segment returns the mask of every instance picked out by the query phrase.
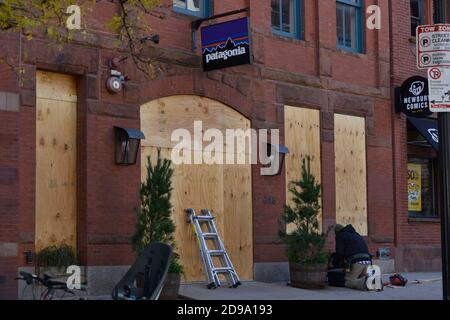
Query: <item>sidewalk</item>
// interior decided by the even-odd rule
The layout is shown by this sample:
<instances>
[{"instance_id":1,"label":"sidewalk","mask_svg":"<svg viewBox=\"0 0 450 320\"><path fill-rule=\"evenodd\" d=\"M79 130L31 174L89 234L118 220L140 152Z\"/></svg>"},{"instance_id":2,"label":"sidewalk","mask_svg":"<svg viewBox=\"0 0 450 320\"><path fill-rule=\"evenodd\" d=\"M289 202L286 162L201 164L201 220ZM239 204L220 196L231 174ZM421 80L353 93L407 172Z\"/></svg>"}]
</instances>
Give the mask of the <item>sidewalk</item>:
<instances>
[{"instance_id":1,"label":"sidewalk","mask_svg":"<svg viewBox=\"0 0 450 320\"><path fill-rule=\"evenodd\" d=\"M210 290L206 289L205 284L201 283L182 285L180 291L180 295L195 300L442 300L442 273L402 273L409 281L406 287L402 288L392 288L386 287L383 292L363 292L342 288L329 287L323 290L305 290L290 287L283 283L244 282L243 285L236 289L231 289L227 287L223 287L215 290ZM420 284L413 284L413 280L429 280L431 279L439 279L439 281L423 282ZM388 282L388 275L383 276L384 282Z\"/></svg>"}]
</instances>

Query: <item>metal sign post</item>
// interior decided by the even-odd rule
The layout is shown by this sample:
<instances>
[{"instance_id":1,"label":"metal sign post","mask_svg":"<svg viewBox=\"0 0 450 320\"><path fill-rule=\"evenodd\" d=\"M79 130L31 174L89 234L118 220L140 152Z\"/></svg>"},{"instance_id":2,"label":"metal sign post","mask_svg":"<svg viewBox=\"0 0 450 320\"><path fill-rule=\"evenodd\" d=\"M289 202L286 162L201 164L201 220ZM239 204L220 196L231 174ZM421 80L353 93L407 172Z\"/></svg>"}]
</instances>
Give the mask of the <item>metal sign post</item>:
<instances>
[{"instance_id":1,"label":"metal sign post","mask_svg":"<svg viewBox=\"0 0 450 320\"><path fill-rule=\"evenodd\" d=\"M444 300L450 300L450 219L450 139L447 138L450 136L450 113L439 113L439 128L440 142L439 163L441 178L440 176L441 193L440 191L441 215L442 258L443 284L443 296Z\"/></svg>"},{"instance_id":2,"label":"metal sign post","mask_svg":"<svg viewBox=\"0 0 450 320\"><path fill-rule=\"evenodd\" d=\"M450 69L445 67L450 67L450 24L436 24L417 27L417 67L420 69L428 69L430 110L433 112L438 112L439 132L439 158L440 180L440 191L439 195L440 203L442 263L443 281L443 296L444 300L450 300L450 112Z\"/></svg>"}]
</instances>

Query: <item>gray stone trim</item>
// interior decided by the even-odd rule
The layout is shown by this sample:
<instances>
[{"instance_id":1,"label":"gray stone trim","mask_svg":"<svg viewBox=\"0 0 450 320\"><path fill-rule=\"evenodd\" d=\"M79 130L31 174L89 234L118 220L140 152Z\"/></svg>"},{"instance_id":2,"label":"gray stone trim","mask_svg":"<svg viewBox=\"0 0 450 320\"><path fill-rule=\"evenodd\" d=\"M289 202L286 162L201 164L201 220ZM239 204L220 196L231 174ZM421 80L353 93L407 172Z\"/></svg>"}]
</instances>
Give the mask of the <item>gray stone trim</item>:
<instances>
[{"instance_id":1,"label":"gray stone trim","mask_svg":"<svg viewBox=\"0 0 450 320\"><path fill-rule=\"evenodd\" d=\"M7 92L0 91L0 111L2 111L19 112L20 108L20 95L15 93Z\"/></svg>"},{"instance_id":2,"label":"gray stone trim","mask_svg":"<svg viewBox=\"0 0 450 320\"><path fill-rule=\"evenodd\" d=\"M17 257L18 255L18 244L16 243L14 243L0 242L0 257Z\"/></svg>"},{"instance_id":3,"label":"gray stone trim","mask_svg":"<svg viewBox=\"0 0 450 320\"><path fill-rule=\"evenodd\" d=\"M282 262L278 263L254 263L254 280L261 282L276 282L289 281L290 278L289 273L289 264L286 262Z\"/></svg>"}]
</instances>

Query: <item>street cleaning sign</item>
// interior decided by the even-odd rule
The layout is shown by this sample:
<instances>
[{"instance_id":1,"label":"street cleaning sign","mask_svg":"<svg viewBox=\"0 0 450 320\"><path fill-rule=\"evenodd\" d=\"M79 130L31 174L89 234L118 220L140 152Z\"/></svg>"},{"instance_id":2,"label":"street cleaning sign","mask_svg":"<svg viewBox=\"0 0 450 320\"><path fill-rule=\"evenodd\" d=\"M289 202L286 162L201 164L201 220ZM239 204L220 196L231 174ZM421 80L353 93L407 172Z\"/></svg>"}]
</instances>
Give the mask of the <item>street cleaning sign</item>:
<instances>
[{"instance_id":1,"label":"street cleaning sign","mask_svg":"<svg viewBox=\"0 0 450 320\"><path fill-rule=\"evenodd\" d=\"M450 112L450 68L433 67L428 70L429 93L430 109L431 112Z\"/></svg>"},{"instance_id":2,"label":"street cleaning sign","mask_svg":"<svg viewBox=\"0 0 450 320\"><path fill-rule=\"evenodd\" d=\"M419 69L426 69L434 67L442 66L450 67L450 24L438 24L434 25L426 25L417 27L417 63Z\"/></svg>"}]
</instances>

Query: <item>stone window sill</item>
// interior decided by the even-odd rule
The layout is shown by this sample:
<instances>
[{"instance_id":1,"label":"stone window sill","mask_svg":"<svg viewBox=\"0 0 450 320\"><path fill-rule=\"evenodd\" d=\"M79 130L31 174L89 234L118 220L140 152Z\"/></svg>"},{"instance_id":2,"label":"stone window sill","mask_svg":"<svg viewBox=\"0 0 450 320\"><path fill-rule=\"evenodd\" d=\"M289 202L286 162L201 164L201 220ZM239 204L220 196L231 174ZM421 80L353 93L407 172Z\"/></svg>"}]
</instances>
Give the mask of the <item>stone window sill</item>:
<instances>
[{"instance_id":1,"label":"stone window sill","mask_svg":"<svg viewBox=\"0 0 450 320\"><path fill-rule=\"evenodd\" d=\"M413 223L417 222L428 223L440 223L440 219L438 218L428 217L430 218L413 217L409 217L408 220L408 222Z\"/></svg>"}]
</instances>

